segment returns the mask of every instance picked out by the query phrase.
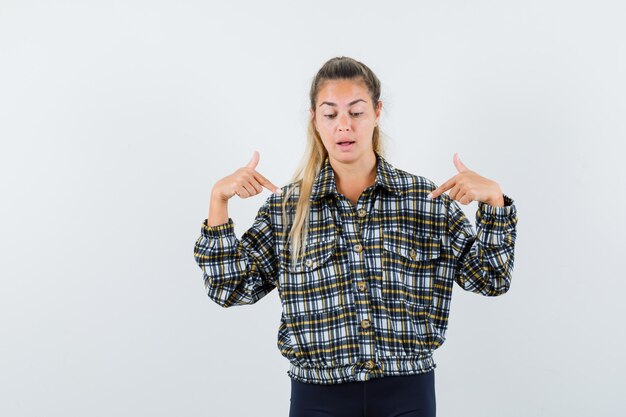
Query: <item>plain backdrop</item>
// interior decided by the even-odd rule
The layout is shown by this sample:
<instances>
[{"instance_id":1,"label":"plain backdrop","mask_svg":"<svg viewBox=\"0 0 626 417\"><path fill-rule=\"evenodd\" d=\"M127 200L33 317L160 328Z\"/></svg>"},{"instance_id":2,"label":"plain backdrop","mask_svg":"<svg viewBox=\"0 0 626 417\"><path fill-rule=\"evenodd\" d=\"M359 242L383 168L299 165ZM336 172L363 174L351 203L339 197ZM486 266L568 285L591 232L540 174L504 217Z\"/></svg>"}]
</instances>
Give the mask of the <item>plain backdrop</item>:
<instances>
[{"instance_id":1,"label":"plain backdrop","mask_svg":"<svg viewBox=\"0 0 626 417\"><path fill-rule=\"evenodd\" d=\"M388 160L396 167L441 183L457 173L451 159L455 151L469 168L496 181L516 203L519 219L512 287L503 297L487 298L455 288L446 343L435 353L438 417L615 416L622 412L625 365L624 304L624 142L626 138L626 6L620 1L279 1L222 1L156 0L56 1L0 0L0 416L287 416L290 394L288 363L275 346L281 308L276 290L254 305L223 309L208 299L193 252L214 183L248 162L254 150L260 151L259 171L278 185L288 184L304 150L309 85L318 68L332 56L347 55L367 63L383 82L381 127L388 139ZM252 199L231 199L230 210L238 237L251 225L257 210L269 194L267 190ZM477 203L462 207L474 225Z\"/></svg>"}]
</instances>

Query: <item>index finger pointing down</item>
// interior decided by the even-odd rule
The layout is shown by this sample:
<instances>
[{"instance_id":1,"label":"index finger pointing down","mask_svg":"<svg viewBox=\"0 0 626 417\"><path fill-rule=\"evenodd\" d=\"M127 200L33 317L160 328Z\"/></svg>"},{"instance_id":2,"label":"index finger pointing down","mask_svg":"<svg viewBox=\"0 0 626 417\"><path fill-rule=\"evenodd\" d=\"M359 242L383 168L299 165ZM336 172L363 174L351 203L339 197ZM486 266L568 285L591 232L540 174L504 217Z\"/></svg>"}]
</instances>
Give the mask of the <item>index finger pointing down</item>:
<instances>
[{"instance_id":1,"label":"index finger pointing down","mask_svg":"<svg viewBox=\"0 0 626 417\"><path fill-rule=\"evenodd\" d=\"M261 185L262 185L266 188L274 193L281 194L282 190L262 175L259 173L255 171L255 176Z\"/></svg>"},{"instance_id":2,"label":"index finger pointing down","mask_svg":"<svg viewBox=\"0 0 626 417\"><path fill-rule=\"evenodd\" d=\"M432 193L428 194L428 198L433 199L437 197L443 193L444 192L452 188L454 188L453 187L455 183L453 179L450 179L431 192Z\"/></svg>"}]
</instances>

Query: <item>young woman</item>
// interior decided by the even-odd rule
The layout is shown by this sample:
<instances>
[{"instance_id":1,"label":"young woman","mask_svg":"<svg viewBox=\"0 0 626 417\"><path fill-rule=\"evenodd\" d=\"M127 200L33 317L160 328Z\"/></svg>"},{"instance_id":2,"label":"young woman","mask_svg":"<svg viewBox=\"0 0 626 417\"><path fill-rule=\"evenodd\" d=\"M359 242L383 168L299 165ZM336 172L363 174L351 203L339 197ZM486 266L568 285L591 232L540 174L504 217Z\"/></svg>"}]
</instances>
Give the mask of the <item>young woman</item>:
<instances>
[{"instance_id":1,"label":"young woman","mask_svg":"<svg viewBox=\"0 0 626 417\"><path fill-rule=\"evenodd\" d=\"M291 183L281 189L255 170L260 158L256 151L248 164L216 183L213 187L208 218L203 224L193 252L197 263L201 267L208 296L222 307L252 304L277 287L283 308L276 345L291 364L288 373L292 381L290 417L331 416L435 416L435 400L433 351L444 342L453 283L457 282L463 289L489 296L501 295L509 289L513 267L517 217L513 200L503 194L498 184L465 167L456 154L453 161L459 173L438 187L429 179L394 168L385 158L378 125L382 106L379 80L367 66L351 58L337 56L324 64L312 82L310 93L310 118L305 156ZM273 192L261 207L251 228L238 239L227 210L230 197L248 198L261 193L264 187ZM459 206L477 200L476 233Z\"/></svg>"}]
</instances>

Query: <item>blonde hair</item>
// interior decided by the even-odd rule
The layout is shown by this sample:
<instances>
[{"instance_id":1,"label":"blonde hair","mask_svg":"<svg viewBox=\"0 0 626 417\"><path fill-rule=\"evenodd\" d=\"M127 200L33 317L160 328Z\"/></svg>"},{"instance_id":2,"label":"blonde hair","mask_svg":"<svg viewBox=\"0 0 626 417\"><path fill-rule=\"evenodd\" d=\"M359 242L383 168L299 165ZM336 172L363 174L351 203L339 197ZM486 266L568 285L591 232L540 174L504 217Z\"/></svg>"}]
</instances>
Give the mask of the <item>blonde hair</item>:
<instances>
[{"instance_id":1,"label":"blonde hair","mask_svg":"<svg viewBox=\"0 0 626 417\"><path fill-rule=\"evenodd\" d=\"M328 154L314 124L314 116L309 121L307 129L307 139L305 151L301 161L291 180L291 184L283 196L282 208L283 220L283 237L287 236L287 243L290 248L292 264L293 267L305 252L304 244L307 240L309 229L308 218L310 206L310 200L313 184ZM321 67L312 81L310 92L310 107L315 112L318 93L324 81L339 79L359 80L365 83L375 109L380 99L381 88L379 80L369 67L358 61L348 57L341 56L330 59ZM383 141L380 129L376 125L372 137L373 150L384 157ZM299 188L299 197L296 204L293 222L287 221L286 213L288 209L293 213L294 203L289 197ZM287 227L291 223L291 228L287 234Z\"/></svg>"}]
</instances>

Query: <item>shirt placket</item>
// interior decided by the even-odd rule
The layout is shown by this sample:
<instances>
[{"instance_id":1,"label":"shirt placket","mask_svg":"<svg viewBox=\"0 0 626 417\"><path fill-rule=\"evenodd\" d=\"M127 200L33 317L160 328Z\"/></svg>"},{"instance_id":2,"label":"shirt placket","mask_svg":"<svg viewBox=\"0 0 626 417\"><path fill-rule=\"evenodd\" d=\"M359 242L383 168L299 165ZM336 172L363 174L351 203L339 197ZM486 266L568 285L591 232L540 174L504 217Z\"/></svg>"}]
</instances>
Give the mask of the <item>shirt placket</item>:
<instances>
[{"instance_id":1,"label":"shirt placket","mask_svg":"<svg viewBox=\"0 0 626 417\"><path fill-rule=\"evenodd\" d=\"M371 378L370 374L376 371L375 333L373 328L372 307L370 297L367 261L368 252L365 243L365 237L369 235L367 228L371 227L369 219L372 210L374 189L373 186L365 190L358 199L356 206L344 196L336 194L338 206L342 219L342 230L348 251L348 259L351 273L353 297L355 306L358 331L359 357L359 366L355 372L355 379L360 380L367 380Z\"/></svg>"}]
</instances>

